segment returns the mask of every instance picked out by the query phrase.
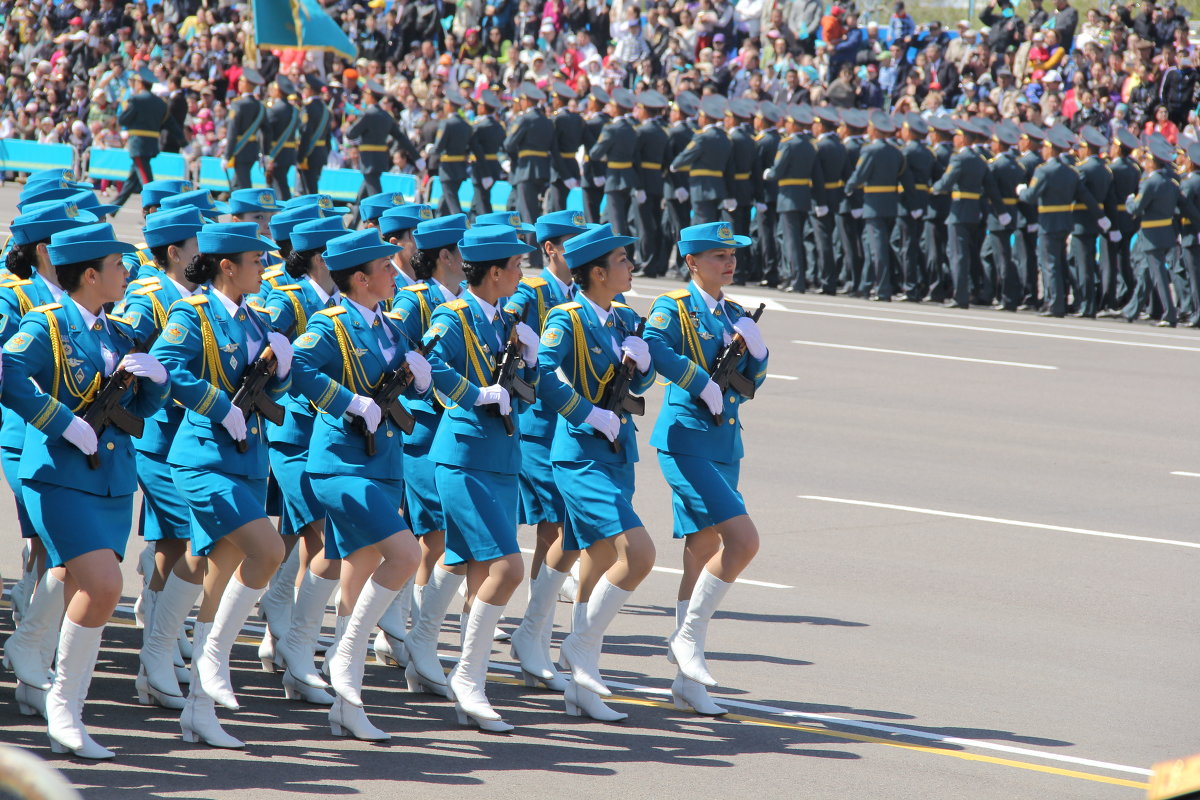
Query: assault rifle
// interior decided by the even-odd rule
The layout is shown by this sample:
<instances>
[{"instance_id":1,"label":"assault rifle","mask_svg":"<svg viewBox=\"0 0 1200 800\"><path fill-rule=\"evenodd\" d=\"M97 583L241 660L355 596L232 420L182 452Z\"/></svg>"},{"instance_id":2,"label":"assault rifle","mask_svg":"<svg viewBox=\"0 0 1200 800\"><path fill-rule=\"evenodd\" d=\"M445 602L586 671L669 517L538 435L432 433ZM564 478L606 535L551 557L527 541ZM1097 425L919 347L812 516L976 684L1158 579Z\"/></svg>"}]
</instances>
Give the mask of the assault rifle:
<instances>
[{"instance_id":1,"label":"assault rifle","mask_svg":"<svg viewBox=\"0 0 1200 800\"><path fill-rule=\"evenodd\" d=\"M405 435L410 435L415 427L415 419L399 399L413 382L413 376L406 360L402 360L398 367L382 377L378 386L371 395L371 399L375 401L382 411L382 419L390 418ZM360 417L352 417L351 426L354 431L364 437L367 457L375 456L376 451L375 435L368 430L364 419ZM428 356L441 337L435 336L426 344L413 348L423 356Z\"/></svg>"},{"instance_id":2,"label":"assault rifle","mask_svg":"<svg viewBox=\"0 0 1200 800\"><path fill-rule=\"evenodd\" d=\"M492 383L501 386L509 393L511 406L509 414L501 414L498 404L489 406L491 413L501 418L507 435L514 435L515 429L510 412L515 408L517 400L530 404L536 402L536 395L534 387L517 374L524 362L520 354L520 343L517 331L517 325L524 321L524 313L517 316L505 348L497 359Z\"/></svg>"},{"instance_id":3,"label":"assault rifle","mask_svg":"<svg viewBox=\"0 0 1200 800\"><path fill-rule=\"evenodd\" d=\"M122 400L134 381L135 375L123 369L119 369L103 381L95 397L83 414L83 419L92 427L98 440L109 425L113 425L134 438L140 438L144 431L144 419L135 415L123 406ZM156 331L146 341L134 346L129 352L146 352L157 337ZM98 452L87 456L89 468L99 470L100 460Z\"/></svg>"},{"instance_id":4,"label":"assault rifle","mask_svg":"<svg viewBox=\"0 0 1200 800\"><path fill-rule=\"evenodd\" d=\"M623 413L627 413L641 416L645 414L645 397L630 394L631 388L637 369L636 361L625 356L618 367L616 373L607 386L598 406L619 416ZM646 322L642 317L634 334L639 339L643 335ZM621 452L620 441L614 440L608 443L613 454ZM603 434L597 433L598 437L605 438Z\"/></svg>"},{"instance_id":5,"label":"assault rifle","mask_svg":"<svg viewBox=\"0 0 1200 800\"><path fill-rule=\"evenodd\" d=\"M256 412L277 425L283 424L285 420L285 410L266 393L266 386L275 374L278 362L271 348L267 345L259 356L246 370L232 399L233 406L241 410L247 420ZM246 453L250 447L246 439L235 440L235 447L239 453Z\"/></svg>"},{"instance_id":6,"label":"assault rifle","mask_svg":"<svg viewBox=\"0 0 1200 800\"><path fill-rule=\"evenodd\" d=\"M731 389L747 399L752 399L755 394L755 383L739 371L739 363L746 350L746 343L740 334L735 333L730 342L719 349L710 376L720 389L722 394ZM761 304L750 317L756 324L765 309L765 304ZM723 422L723 414L712 414L714 424L720 426ZM708 407L698 396L695 401L700 408L707 412Z\"/></svg>"}]
</instances>

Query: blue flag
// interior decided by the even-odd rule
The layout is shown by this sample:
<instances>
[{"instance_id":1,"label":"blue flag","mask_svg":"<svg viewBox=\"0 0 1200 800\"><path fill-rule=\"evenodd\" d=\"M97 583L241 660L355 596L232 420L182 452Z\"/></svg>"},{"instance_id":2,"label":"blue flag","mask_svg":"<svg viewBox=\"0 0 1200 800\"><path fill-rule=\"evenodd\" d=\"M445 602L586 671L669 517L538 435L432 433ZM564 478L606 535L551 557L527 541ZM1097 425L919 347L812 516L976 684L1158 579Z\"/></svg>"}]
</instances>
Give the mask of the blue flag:
<instances>
[{"instance_id":1,"label":"blue flag","mask_svg":"<svg viewBox=\"0 0 1200 800\"><path fill-rule=\"evenodd\" d=\"M262 47L296 48L310 50L327 50L349 59L356 58L358 52L355 45L316 0L251 0L257 46Z\"/></svg>"}]
</instances>

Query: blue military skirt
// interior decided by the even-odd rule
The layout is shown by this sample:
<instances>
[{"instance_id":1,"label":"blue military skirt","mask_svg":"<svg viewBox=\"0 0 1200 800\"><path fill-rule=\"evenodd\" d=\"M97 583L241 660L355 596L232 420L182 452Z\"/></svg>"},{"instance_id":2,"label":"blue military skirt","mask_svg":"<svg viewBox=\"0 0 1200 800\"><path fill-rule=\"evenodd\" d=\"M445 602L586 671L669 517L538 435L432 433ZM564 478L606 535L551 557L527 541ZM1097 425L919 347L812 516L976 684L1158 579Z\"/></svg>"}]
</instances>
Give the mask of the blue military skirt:
<instances>
[{"instance_id":1,"label":"blue military skirt","mask_svg":"<svg viewBox=\"0 0 1200 800\"><path fill-rule=\"evenodd\" d=\"M446 523L435 480L435 464L429 457L429 447L425 446L411 449L405 446L403 461L405 484L405 515L414 534L419 537L435 531L445 531Z\"/></svg>"},{"instance_id":2,"label":"blue military skirt","mask_svg":"<svg viewBox=\"0 0 1200 800\"><path fill-rule=\"evenodd\" d=\"M518 480L519 491L518 522L525 525L536 525L541 522L561 523L564 518L564 499L554 478L550 460L551 438L522 436L521 441L521 453L522 465Z\"/></svg>"},{"instance_id":3,"label":"blue military skirt","mask_svg":"<svg viewBox=\"0 0 1200 800\"><path fill-rule=\"evenodd\" d=\"M674 538L680 538L747 513L744 501L737 488L741 462L731 464L712 461L701 457L671 453L660 450L658 454L661 470L673 493Z\"/></svg>"},{"instance_id":4,"label":"blue military skirt","mask_svg":"<svg viewBox=\"0 0 1200 800\"><path fill-rule=\"evenodd\" d=\"M176 487L191 511L194 521L191 539L193 556L207 556L216 542L234 530L257 519L267 519L265 504L267 489L267 479L233 475L205 469L171 465L171 475Z\"/></svg>"},{"instance_id":5,"label":"blue military skirt","mask_svg":"<svg viewBox=\"0 0 1200 800\"><path fill-rule=\"evenodd\" d=\"M588 461L555 462L553 466L553 480L560 488L565 506L563 549L572 551L582 550L599 541L644 525L632 507L631 500L635 490L634 463L616 464L587 460Z\"/></svg>"},{"instance_id":6,"label":"blue military skirt","mask_svg":"<svg viewBox=\"0 0 1200 800\"><path fill-rule=\"evenodd\" d=\"M27 511L21 487L21 482L18 476L18 471L22 450L6 448L0 448L0 463L5 479L13 493L16 503L18 520L22 538L32 539L37 537L38 535L32 524Z\"/></svg>"},{"instance_id":7,"label":"blue military skirt","mask_svg":"<svg viewBox=\"0 0 1200 800\"><path fill-rule=\"evenodd\" d=\"M268 453L272 475L276 478L281 495L281 534L286 535L298 535L303 528L313 522L325 518L325 508L318 499L312 487L311 478L305 470L308 457L308 448L304 446L272 441L269 445Z\"/></svg>"},{"instance_id":8,"label":"blue military skirt","mask_svg":"<svg viewBox=\"0 0 1200 800\"><path fill-rule=\"evenodd\" d=\"M48 551L47 567L59 567L74 558L95 551L108 549L114 551L119 559L123 559L133 516L133 494L114 496L99 496L71 488L26 479L22 484L22 495L34 530Z\"/></svg>"},{"instance_id":9,"label":"blue military skirt","mask_svg":"<svg viewBox=\"0 0 1200 800\"><path fill-rule=\"evenodd\" d=\"M519 552L516 534L516 510L518 495L518 483L515 475L436 464L435 477L438 493L445 508L454 509L446 517L446 530L444 564L451 566L470 561L488 561Z\"/></svg>"},{"instance_id":10,"label":"blue military skirt","mask_svg":"<svg viewBox=\"0 0 1200 800\"><path fill-rule=\"evenodd\" d=\"M170 466L164 456L136 451L135 459L138 482L143 492L140 521L140 533L146 541L174 540L189 539L191 535L192 520L189 508L182 498L172 479Z\"/></svg>"},{"instance_id":11,"label":"blue military skirt","mask_svg":"<svg viewBox=\"0 0 1200 800\"><path fill-rule=\"evenodd\" d=\"M404 484L400 481L342 475L323 475L311 474L312 490L326 511L325 556L329 559L341 559L364 547L376 544L398 532L407 530L406 522L399 512L404 499Z\"/></svg>"}]
</instances>

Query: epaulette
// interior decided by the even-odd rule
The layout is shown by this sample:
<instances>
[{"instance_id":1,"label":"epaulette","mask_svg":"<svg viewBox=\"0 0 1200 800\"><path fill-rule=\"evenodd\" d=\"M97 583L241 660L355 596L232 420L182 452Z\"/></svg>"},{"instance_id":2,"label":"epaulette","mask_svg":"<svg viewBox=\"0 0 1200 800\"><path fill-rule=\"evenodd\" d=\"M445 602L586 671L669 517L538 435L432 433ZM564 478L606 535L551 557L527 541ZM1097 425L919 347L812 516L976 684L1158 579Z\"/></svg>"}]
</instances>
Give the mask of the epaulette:
<instances>
[{"instance_id":1,"label":"epaulette","mask_svg":"<svg viewBox=\"0 0 1200 800\"><path fill-rule=\"evenodd\" d=\"M183 302L190 304L196 307L207 304L208 302L208 296L194 294L186 298L182 298Z\"/></svg>"},{"instance_id":2,"label":"epaulette","mask_svg":"<svg viewBox=\"0 0 1200 800\"><path fill-rule=\"evenodd\" d=\"M320 310L315 314L324 315L331 318L338 315L346 312L345 308L341 306L336 306Z\"/></svg>"},{"instance_id":3,"label":"epaulette","mask_svg":"<svg viewBox=\"0 0 1200 800\"><path fill-rule=\"evenodd\" d=\"M247 304L249 308L255 311L260 313L269 314L269 310L262 306L252 302Z\"/></svg>"},{"instance_id":4,"label":"epaulette","mask_svg":"<svg viewBox=\"0 0 1200 800\"><path fill-rule=\"evenodd\" d=\"M682 299L690 296L690 291L687 289L679 289L666 293L666 296L671 299Z\"/></svg>"},{"instance_id":5,"label":"epaulette","mask_svg":"<svg viewBox=\"0 0 1200 800\"><path fill-rule=\"evenodd\" d=\"M559 309L569 311L576 310L582 308L581 304L575 301L570 301L556 306L550 310Z\"/></svg>"},{"instance_id":6,"label":"epaulette","mask_svg":"<svg viewBox=\"0 0 1200 800\"><path fill-rule=\"evenodd\" d=\"M465 299L456 299L444 304L446 308L455 311L463 310L470 307Z\"/></svg>"},{"instance_id":7,"label":"epaulette","mask_svg":"<svg viewBox=\"0 0 1200 800\"><path fill-rule=\"evenodd\" d=\"M266 269L262 274L263 279L277 277L285 272L283 266L274 266ZM272 254L278 255L276 252Z\"/></svg>"},{"instance_id":8,"label":"epaulette","mask_svg":"<svg viewBox=\"0 0 1200 800\"><path fill-rule=\"evenodd\" d=\"M421 282L402 287L402 290L415 292L428 291L429 287L427 283Z\"/></svg>"},{"instance_id":9,"label":"epaulette","mask_svg":"<svg viewBox=\"0 0 1200 800\"><path fill-rule=\"evenodd\" d=\"M161 290L162 288L161 284L154 283L143 287L132 292L136 296L149 296Z\"/></svg>"},{"instance_id":10,"label":"epaulette","mask_svg":"<svg viewBox=\"0 0 1200 800\"><path fill-rule=\"evenodd\" d=\"M522 278L520 282L533 288L540 288L547 285L547 281L543 278L539 276L531 276L533 277Z\"/></svg>"},{"instance_id":11,"label":"epaulette","mask_svg":"<svg viewBox=\"0 0 1200 800\"><path fill-rule=\"evenodd\" d=\"M21 279L17 278L6 282L0 285L5 288L9 288L29 285L33 283L31 279Z\"/></svg>"},{"instance_id":12,"label":"epaulette","mask_svg":"<svg viewBox=\"0 0 1200 800\"><path fill-rule=\"evenodd\" d=\"M161 284L161 279L157 276L148 276L150 277L140 278L132 281L133 284L140 285Z\"/></svg>"},{"instance_id":13,"label":"epaulette","mask_svg":"<svg viewBox=\"0 0 1200 800\"><path fill-rule=\"evenodd\" d=\"M384 316L391 318L400 322L404 322L404 318L397 312L392 311L384 312Z\"/></svg>"},{"instance_id":14,"label":"epaulette","mask_svg":"<svg viewBox=\"0 0 1200 800\"><path fill-rule=\"evenodd\" d=\"M627 304L614 300L611 304L615 307L622 308L630 308Z\"/></svg>"},{"instance_id":15,"label":"epaulette","mask_svg":"<svg viewBox=\"0 0 1200 800\"><path fill-rule=\"evenodd\" d=\"M743 312L745 311L745 307L741 304L727 297L725 299L726 304L735 308Z\"/></svg>"},{"instance_id":16,"label":"epaulette","mask_svg":"<svg viewBox=\"0 0 1200 800\"><path fill-rule=\"evenodd\" d=\"M50 303L35 307L29 310L32 312L40 312L44 313L57 310L62 308L62 305L58 303Z\"/></svg>"},{"instance_id":17,"label":"epaulette","mask_svg":"<svg viewBox=\"0 0 1200 800\"><path fill-rule=\"evenodd\" d=\"M273 289L281 291L301 291L302 287L298 284L284 284L282 285L274 286Z\"/></svg>"},{"instance_id":18,"label":"epaulette","mask_svg":"<svg viewBox=\"0 0 1200 800\"><path fill-rule=\"evenodd\" d=\"M117 322L121 323L126 325L133 326L133 321L126 317L115 314L110 313L106 315L108 319Z\"/></svg>"}]
</instances>

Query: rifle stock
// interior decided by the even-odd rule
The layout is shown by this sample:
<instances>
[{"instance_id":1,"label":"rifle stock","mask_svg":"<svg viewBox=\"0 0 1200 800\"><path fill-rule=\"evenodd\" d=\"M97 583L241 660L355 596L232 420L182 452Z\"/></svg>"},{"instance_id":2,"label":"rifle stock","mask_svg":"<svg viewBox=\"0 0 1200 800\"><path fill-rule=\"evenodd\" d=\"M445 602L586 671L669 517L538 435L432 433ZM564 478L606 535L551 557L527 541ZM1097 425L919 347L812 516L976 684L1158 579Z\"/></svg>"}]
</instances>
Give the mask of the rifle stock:
<instances>
[{"instance_id":1,"label":"rifle stock","mask_svg":"<svg viewBox=\"0 0 1200 800\"><path fill-rule=\"evenodd\" d=\"M415 427L415 418L403 405L400 398L412 383L414 379L406 360L402 360L396 369L384 375L371 397L381 409L382 417L390 419L405 435L411 435ZM369 431L363 418L353 416L350 422L353 431L364 438L365 448L367 457L373 457L377 451L374 433ZM441 336L434 336L429 342L414 349L424 357L431 353ZM381 417L381 425L385 421Z\"/></svg>"},{"instance_id":2,"label":"rifle stock","mask_svg":"<svg viewBox=\"0 0 1200 800\"><path fill-rule=\"evenodd\" d=\"M83 414L83 419L93 428L98 440L109 425L113 425L136 439L144 434L144 419L133 414L120 403L136 378L133 374L123 369L118 369L104 381L97 394ZM131 353L142 353L147 351L158 335L157 331L145 341L137 344L128 351ZM98 452L87 456L89 469L100 469L100 460Z\"/></svg>"},{"instance_id":3,"label":"rifle stock","mask_svg":"<svg viewBox=\"0 0 1200 800\"><path fill-rule=\"evenodd\" d=\"M266 394L265 390L268 383L275 374L278 362L269 344L247 369L232 400L233 406L241 410L248 421L252 414L258 413L275 424L283 424L286 417L284 409ZM250 445L246 439L235 440L235 447L238 453L247 453Z\"/></svg>"},{"instance_id":4,"label":"rifle stock","mask_svg":"<svg viewBox=\"0 0 1200 800\"><path fill-rule=\"evenodd\" d=\"M520 354L520 344L516 326L525 320L522 312L516 319L504 350L498 359L493 376L493 384L501 386L510 394L510 414L501 414L498 404L488 407L492 415L500 417L507 435L512 437L516 431L511 414L517 400L530 404L536 401L536 394L533 386L518 375L517 370L522 360Z\"/></svg>"},{"instance_id":5,"label":"rifle stock","mask_svg":"<svg viewBox=\"0 0 1200 800\"><path fill-rule=\"evenodd\" d=\"M755 384L739 371L738 367L741 357L746 353L746 344L740 333L735 333L730 342L719 350L710 376L720 389L723 397L727 390L731 389L747 399L753 399L755 392ZM750 317L756 324L765 310L765 303L760 305ZM724 421L724 414L711 414L714 425L720 426ZM696 405L707 413L709 408L698 396L695 400Z\"/></svg>"},{"instance_id":6,"label":"rifle stock","mask_svg":"<svg viewBox=\"0 0 1200 800\"><path fill-rule=\"evenodd\" d=\"M630 393L637 366L635 360L624 356L612 380L608 385L600 403L600 407L620 416L622 412L640 416L645 414L645 398ZM639 338L643 336L646 320L643 316L640 321L634 335ZM608 442L611 452L620 454L622 447L618 440ZM601 438L607 438L598 432L595 435Z\"/></svg>"}]
</instances>

